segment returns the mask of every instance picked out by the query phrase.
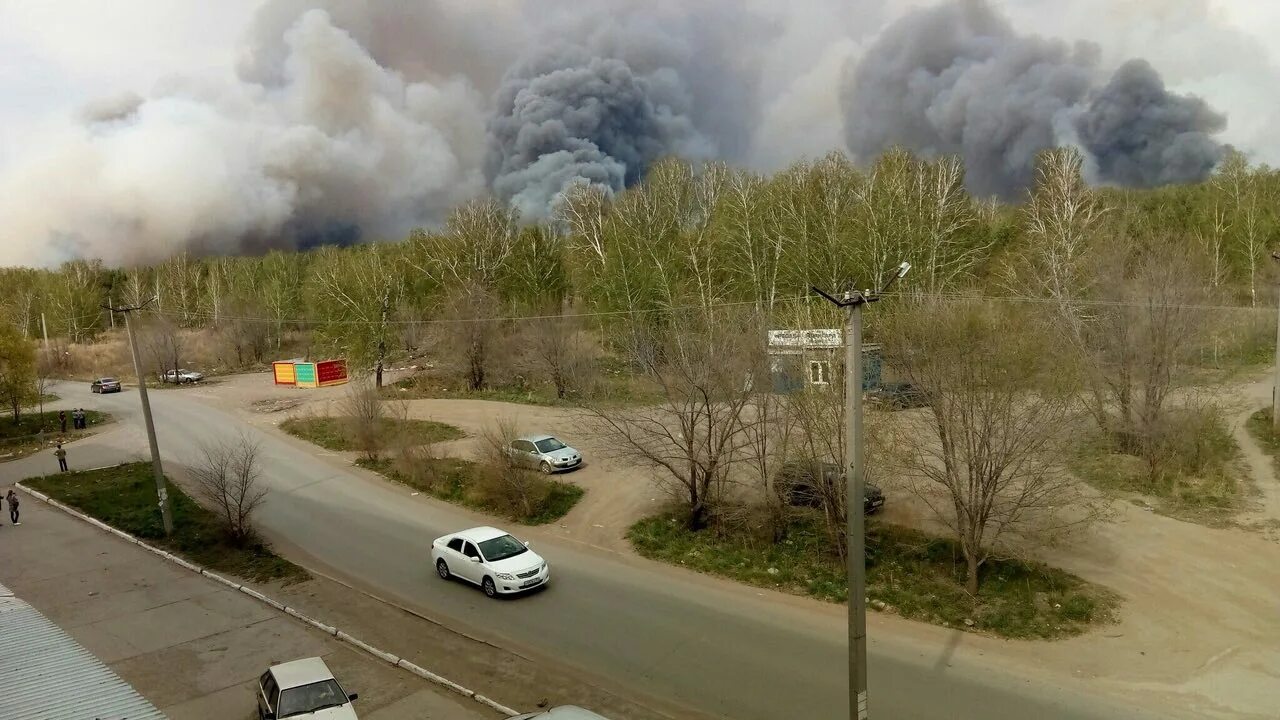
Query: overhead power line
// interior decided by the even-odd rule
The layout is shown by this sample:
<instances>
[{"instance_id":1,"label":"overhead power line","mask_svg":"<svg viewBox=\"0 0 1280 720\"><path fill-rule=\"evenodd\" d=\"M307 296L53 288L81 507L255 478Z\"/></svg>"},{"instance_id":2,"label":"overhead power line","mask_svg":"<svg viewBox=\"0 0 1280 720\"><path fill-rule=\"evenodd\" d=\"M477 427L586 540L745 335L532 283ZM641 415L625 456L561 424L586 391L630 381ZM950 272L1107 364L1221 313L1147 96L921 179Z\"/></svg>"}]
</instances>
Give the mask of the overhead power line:
<instances>
[{"instance_id":1,"label":"overhead power line","mask_svg":"<svg viewBox=\"0 0 1280 720\"><path fill-rule=\"evenodd\" d=\"M1062 302L1073 306L1088 307L1119 307L1138 308L1156 306L1169 309L1232 312L1276 312L1274 307L1195 303L1157 303L1141 299L1128 300L1074 299L1063 301L1045 297L1006 295L986 295L951 292L922 294L910 291L885 292L884 296L907 299L919 297L956 302L993 302L1052 305ZM575 319L646 315L704 309L724 309L757 305L757 300L705 304L699 304L561 314L517 315L483 318L394 319L385 321L387 325L412 326ZM382 325L381 319L330 319L291 316L283 317L216 314L206 311L186 311L147 309L146 314L171 318L194 318L267 323L286 323L294 325ZM773 301L774 306L814 300L810 295L782 297Z\"/></svg>"}]
</instances>

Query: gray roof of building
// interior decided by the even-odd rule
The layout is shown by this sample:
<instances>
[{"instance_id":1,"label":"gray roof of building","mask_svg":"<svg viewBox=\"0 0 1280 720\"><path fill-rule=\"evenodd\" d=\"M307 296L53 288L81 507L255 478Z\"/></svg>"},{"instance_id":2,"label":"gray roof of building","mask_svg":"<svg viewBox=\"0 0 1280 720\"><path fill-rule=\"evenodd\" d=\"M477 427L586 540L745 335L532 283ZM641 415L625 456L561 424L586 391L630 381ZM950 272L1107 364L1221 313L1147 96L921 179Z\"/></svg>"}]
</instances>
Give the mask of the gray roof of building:
<instances>
[{"instance_id":1,"label":"gray roof of building","mask_svg":"<svg viewBox=\"0 0 1280 720\"><path fill-rule=\"evenodd\" d=\"M104 664L29 604L12 596L0 598L0 692L3 696L4 720L165 720L165 716Z\"/></svg>"}]
</instances>

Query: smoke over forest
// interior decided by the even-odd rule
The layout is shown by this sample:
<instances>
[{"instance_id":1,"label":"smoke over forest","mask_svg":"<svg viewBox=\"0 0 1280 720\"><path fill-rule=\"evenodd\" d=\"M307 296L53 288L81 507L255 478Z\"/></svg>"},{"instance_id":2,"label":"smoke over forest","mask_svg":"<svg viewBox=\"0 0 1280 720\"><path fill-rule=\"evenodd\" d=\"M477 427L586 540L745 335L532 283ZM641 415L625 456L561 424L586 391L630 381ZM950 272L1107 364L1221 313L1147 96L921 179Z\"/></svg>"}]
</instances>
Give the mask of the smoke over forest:
<instances>
[{"instance_id":1,"label":"smoke over forest","mask_svg":"<svg viewBox=\"0 0 1280 720\"><path fill-rule=\"evenodd\" d=\"M1204 179L1224 154L1225 113L1194 96L1171 91L1158 66L1137 57L1108 65L1100 46L1023 33L988 0L949 0L920 7L922 0L821 0L786 5L765 0L534 2L443 0L354 3L343 0L266 0L246 30L237 66L224 77L173 77L140 94L87 98L75 122L30 161L0 170L0 236L12 263L49 264L84 255L119 264L153 260L183 249L199 253L239 253L403 237L413 227L439 225L455 205L488 193L513 203L526 219L544 218L571 183L595 183L616 192L637 181L658 158L714 159L765 170L827 150L843 150L863 164L894 144L928 155L959 154L967 164L969 188L977 194L1016 197L1027 187L1037 151L1061 143L1081 148L1096 182L1140 186Z\"/></svg>"}]
</instances>

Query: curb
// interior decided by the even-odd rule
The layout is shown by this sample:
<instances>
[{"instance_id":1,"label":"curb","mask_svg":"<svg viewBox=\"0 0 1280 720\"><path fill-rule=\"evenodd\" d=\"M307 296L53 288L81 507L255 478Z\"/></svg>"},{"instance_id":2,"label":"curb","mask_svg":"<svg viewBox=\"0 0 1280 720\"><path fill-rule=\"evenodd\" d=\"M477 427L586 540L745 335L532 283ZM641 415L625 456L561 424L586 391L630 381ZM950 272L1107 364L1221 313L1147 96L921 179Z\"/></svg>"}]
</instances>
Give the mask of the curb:
<instances>
[{"instance_id":1,"label":"curb","mask_svg":"<svg viewBox=\"0 0 1280 720\"><path fill-rule=\"evenodd\" d=\"M144 549L195 573L209 578L260 601L297 619L310 626L351 645L378 659L452 691L507 716L516 716L519 712L407 660L373 646L332 626L325 624L255 590L198 566L72 508L40 492L30 489L19 481L13 484L32 497Z\"/></svg>"}]
</instances>

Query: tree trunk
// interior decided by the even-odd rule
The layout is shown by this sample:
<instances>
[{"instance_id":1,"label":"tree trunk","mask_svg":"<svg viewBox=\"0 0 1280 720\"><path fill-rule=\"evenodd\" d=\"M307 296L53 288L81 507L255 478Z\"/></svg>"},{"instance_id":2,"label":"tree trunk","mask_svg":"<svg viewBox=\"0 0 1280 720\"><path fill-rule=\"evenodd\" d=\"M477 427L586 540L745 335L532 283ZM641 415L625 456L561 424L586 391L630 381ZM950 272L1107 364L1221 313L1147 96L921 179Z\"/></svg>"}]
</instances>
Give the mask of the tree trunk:
<instances>
[{"instance_id":1,"label":"tree trunk","mask_svg":"<svg viewBox=\"0 0 1280 720\"><path fill-rule=\"evenodd\" d=\"M971 595L976 597L979 587L979 571L980 565L975 555L971 552L966 550L965 555L967 567L966 582L966 591Z\"/></svg>"}]
</instances>

